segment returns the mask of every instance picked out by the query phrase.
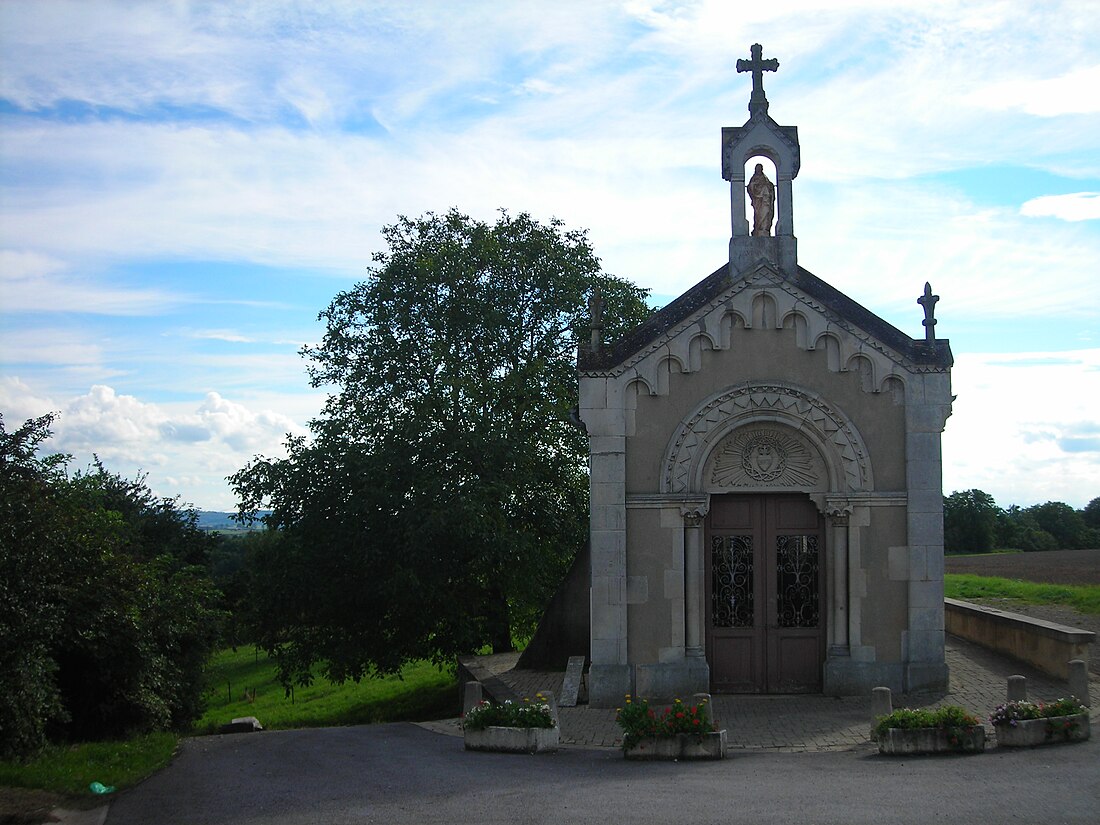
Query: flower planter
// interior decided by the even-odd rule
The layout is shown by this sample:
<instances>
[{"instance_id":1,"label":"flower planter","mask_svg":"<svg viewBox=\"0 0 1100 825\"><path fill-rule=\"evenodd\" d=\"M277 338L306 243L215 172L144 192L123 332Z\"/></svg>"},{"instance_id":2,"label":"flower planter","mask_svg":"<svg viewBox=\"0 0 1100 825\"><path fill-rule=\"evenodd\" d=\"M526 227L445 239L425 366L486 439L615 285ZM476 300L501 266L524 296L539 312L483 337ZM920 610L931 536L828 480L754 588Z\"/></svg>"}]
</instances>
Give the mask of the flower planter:
<instances>
[{"instance_id":1,"label":"flower planter","mask_svg":"<svg viewBox=\"0 0 1100 825\"><path fill-rule=\"evenodd\" d=\"M997 725L995 729L998 746L1011 747L1030 747L1061 742L1072 742L1088 740L1090 736L1090 724L1088 712L1074 715L1035 719L1019 720L1013 725L1009 724Z\"/></svg>"},{"instance_id":2,"label":"flower planter","mask_svg":"<svg viewBox=\"0 0 1100 825\"><path fill-rule=\"evenodd\" d=\"M965 728L890 728L878 737L879 753L887 755L908 755L946 753L982 753L985 748L985 728L980 726Z\"/></svg>"},{"instance_id":3,"label":"flower planter","mask_svg":"<svg viewBox=\"0 0 1100 825\"><path fill-rule=\"evenodd\" d=\"M674 736L658 737L650 737L643 739L631 748L624 750L624 758L634 760L714 760L726 758L727 752L727 739L725 729L701 735L691 734L678 734Z\"/></svg>"},{"instance_id":4,"label":"flower planter","mask_svg":"<svg viewBox=\"0 0 1100 825\"><path fill-rule=\"evenodd\" d=\"M464 730L464 743L467 750L530 754L553 751L557 749L560 739L559 728L525 728L491 726L481 730Z\"/></svg>"}]
</instances>

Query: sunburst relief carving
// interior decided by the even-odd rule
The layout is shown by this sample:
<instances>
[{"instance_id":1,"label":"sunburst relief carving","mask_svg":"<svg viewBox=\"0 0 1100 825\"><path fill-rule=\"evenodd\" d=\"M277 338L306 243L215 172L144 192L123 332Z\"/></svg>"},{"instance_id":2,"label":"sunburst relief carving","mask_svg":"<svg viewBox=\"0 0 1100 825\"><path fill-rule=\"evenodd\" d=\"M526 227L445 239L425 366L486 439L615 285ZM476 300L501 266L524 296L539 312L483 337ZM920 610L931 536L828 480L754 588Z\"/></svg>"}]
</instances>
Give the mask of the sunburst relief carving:
<instances>
[{"instance_id":1,"label":"sunburst relief carving","mask_svg":"<svg viewBox=\"0 0 1100 825\"><path fill-rule=\"evenodd\" d=\"M764 486L788 487L814 485L819 477L814 470L812 454L800 440L780 430L766 429L739 433L727 441L716 456L711 478L713 484L725 487Z\"/></svg>"}]
</instances>

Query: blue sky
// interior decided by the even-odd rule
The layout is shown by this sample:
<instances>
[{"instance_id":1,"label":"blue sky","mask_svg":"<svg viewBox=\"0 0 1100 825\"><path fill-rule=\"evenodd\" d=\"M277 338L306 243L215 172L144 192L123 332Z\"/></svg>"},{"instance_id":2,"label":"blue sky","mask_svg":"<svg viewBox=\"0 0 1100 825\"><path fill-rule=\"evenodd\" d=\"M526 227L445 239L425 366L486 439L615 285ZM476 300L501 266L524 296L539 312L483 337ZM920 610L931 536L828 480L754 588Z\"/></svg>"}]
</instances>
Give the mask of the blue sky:
<instances>
[{"instance_id":1,"label":"blue sky","mask_svg":"<svg viewBox=\"0 0 1100 825\"><path fill-rule=\"evenodd\" d=\"M911 335L922 336L918 298L927 279L939 295L937 334L953 341L957 402L944 436L944 490L983 488L1003 505L1062 500L1079 507L1100 493L1100 16L1093 0L1077 2L698 2L141 2L10 0L0 7L0 403L7 426L50 410L61 412L52 446L86 463L93 452L124 475L144 470L153 489L210 510L234 507L225 479L255 454L277 455L285 433L301 433L323 397L309 386L299 348L322 334L316 317L335 294L361 278L380 242L379 228L398 216L457 208L490 221L500 206L587 229L606 271L635 280L664 304L723 263L729 237L729 190L720 173L719 129L744 123L751 83L733 67L755 41L781 66L764 80L774 120L799 127L803 158L792 201L801 264Z\"/></svg>"}]
</instances>

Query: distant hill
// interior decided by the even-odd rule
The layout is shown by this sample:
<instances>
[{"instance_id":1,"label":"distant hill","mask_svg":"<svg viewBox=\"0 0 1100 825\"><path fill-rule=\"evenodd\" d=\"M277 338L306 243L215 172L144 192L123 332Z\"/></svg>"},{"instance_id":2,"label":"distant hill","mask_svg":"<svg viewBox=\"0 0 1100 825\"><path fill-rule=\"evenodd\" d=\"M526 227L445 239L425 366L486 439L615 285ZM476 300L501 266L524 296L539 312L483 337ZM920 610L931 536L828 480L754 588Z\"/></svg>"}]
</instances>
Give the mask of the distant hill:
<instances>
[{"instance_id":1,"label":"distant hill","mask_svg":"<svg viewBox=\"0 0 1100 825\"><path fill-rule=\"evenodd\" d=\"M247 531L258 528L254 527L250 528L242 525L233 520L234 513L226 512L198 510L198 528L207 531ZM259 515L265 515L268 511L260 511Z\"/></svg>"}]
</instances>

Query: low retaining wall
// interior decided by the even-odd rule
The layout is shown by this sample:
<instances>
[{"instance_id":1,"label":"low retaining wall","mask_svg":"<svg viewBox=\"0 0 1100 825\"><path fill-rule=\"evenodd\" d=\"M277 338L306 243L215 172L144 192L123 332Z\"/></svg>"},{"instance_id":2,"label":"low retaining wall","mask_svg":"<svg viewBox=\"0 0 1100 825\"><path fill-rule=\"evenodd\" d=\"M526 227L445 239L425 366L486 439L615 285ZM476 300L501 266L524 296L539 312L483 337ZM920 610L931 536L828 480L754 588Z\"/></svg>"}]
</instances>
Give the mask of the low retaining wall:
<instances>
[{"instance_id":1,"label":"low retaining wall","mask_svg":"<svg viewBox=\"0 0 1100 825\"><path fill-rule=\"evenodd\" d=\"M499 704L507 701L518 702L522 700L510 686L477 661L478 657L471 656L457 658L457 673L460 701L464 699L465 684L470 681L480 682L486 698Z\"/></svg>"},{"instance_id":2,"label":"low retaining wall","mask_svg":"<svg viewBox=\"0 0 1100 825\"><path fill-rule=\"evenodd\" d=\"M955 599L945 599L945 628L946 632L1026 662L1059 679L1069 680L1068 662L1074 658L1089 662L1089 644L1095 639L1095 633Z\"/></svg>"}]
</instances>

